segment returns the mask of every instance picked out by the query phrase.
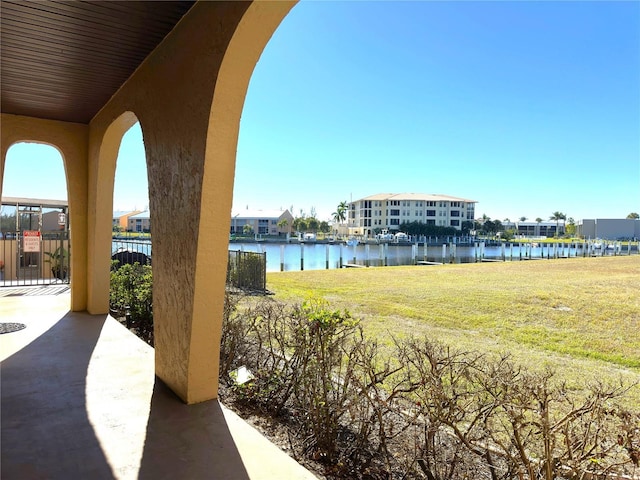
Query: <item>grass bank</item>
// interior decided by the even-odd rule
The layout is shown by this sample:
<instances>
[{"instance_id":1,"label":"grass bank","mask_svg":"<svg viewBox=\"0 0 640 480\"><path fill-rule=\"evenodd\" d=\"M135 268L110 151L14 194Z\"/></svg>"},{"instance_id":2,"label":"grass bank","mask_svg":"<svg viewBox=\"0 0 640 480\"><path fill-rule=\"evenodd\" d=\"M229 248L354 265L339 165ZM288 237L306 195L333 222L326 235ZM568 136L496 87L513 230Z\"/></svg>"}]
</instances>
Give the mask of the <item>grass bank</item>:
<instances>
[{"instance_id":1,"label":"grass bank","mask_svg":"<svg viewBox=\"0 0 640 480\"><path fill-rule=\"evenodd\" d=\"M494 352L510 351L517 360L534 367L551 366L570 382L605 378L613 380L621 377L628 381L640 381L640 256L547 260L523 262L462 264L457 265L389 267L296 272L268 273L267 286L282 301L299 301L311 297L325 298L334 308L346 308L355 316L361 318L367 334L390 342L390 336L424 335L464 349ZM640 387L633 392L633 401L640 405Z\"/></svg>"}]
</instances>

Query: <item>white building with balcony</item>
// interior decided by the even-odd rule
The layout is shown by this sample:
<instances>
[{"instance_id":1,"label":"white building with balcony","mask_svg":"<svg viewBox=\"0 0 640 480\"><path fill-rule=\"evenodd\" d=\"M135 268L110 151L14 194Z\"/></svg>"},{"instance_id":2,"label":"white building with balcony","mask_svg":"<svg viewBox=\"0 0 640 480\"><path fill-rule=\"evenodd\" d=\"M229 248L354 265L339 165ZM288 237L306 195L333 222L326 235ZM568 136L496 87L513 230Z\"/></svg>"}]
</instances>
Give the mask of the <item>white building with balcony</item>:
<instances>
[{"instance_id":1,"label":"white building with balcony","mask_svg":"<svg viewBox=\"0 0 640 480\"><path fill-rule=\"evenodd\" d=\"M451 227L461 230L464 222L468 221L473 222L476 201L440 194L402 193L398 194L388 193L382 193L363 198L350 203L348 213L349 234L369 236L383 230L399 231L401 224L415 222L444 227Z\"/></svg>"}]
</instances>

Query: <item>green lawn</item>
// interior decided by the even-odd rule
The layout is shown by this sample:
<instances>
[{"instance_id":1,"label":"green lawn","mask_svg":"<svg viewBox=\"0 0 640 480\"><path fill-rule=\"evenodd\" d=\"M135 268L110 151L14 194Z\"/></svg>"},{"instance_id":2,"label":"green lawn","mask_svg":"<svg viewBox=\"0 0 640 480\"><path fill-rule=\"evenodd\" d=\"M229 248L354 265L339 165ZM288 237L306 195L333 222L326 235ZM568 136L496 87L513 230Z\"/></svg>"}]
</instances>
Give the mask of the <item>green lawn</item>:
<instances>
[{"instance_id":1,"label":"green lawn","mask_svg":"<svg viewBox=\"0 0 640 480\"><path fill-rule=\"evenodd\" d=\"M367 334L390 342L391 336L422 335L465 349L490 352L511 352L516 359L533 368L551 366L572 384L591 379L623 379L630 382L640 381L640 256L630 256L430 266L386 267L298 272L268 273L267 286L279 300L290 302L301 301L312 296L326 299L333 308L345 308L362 321ZM640 406L640 387L633 391L632 400Z\"/></svg>"}]
</instances>

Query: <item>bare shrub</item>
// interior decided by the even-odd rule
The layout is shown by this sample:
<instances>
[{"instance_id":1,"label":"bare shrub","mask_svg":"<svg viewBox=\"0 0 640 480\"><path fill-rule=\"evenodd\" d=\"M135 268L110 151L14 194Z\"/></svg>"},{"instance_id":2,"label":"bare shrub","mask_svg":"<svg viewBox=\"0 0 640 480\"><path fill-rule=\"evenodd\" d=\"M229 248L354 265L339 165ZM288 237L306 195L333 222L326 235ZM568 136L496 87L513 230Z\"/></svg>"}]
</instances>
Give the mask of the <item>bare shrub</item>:
<instances>
[{"instance_id":1,"label":"bare shrub","mask_svg":"<svg viewBox=\"0 0 640 480\"><path fill-rule=\"evenodd\" d=\"M226 304L221 357L221 377L226 378L235 397L275 416L284 416L302 438L303 452L324 464L332 478L426 478L430 480L486 479L497 480L580 480L638 478L640 455L640 414L621 408L618 403L631 386L595 384L573 392L550 371L535 373L513 363L509 356L491 357L470 351L461 351L427 339L396 340L392 354L365 336L357 321L346 311L331 310L325 302L311 301L293 307L266 298L241 309L235 308L235 299ZM241 385L234 384L227 372L246 364L255 378Z\"/></svg>"}]
</instances>

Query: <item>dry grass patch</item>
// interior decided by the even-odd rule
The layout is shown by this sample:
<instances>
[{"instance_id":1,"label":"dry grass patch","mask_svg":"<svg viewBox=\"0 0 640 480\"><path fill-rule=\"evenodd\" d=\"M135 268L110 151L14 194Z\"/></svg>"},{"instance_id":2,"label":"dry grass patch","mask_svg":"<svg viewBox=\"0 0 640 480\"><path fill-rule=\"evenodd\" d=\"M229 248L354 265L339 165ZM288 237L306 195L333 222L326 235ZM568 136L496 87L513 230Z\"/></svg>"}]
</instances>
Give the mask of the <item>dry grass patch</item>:
<instances>
[{"instance_id":1,"label":"dry grass patch","mask_svg":"<svg viewBox=\"0 0 640 480\"><path fill-rule=\"evenodd\" d=\"M535 367L552 365L571 382L591 377L616 379L621 376L628 381L640 381L640 256L622 257L546 260L524 262L486 263L436 266L417 266L274 273L268 274L268 287L281 300L298 302L311 296L326 299L335 308L343 308L362 319L366 333L379 339L390 339L390 334L397 336L422 335L467 349L494 352L509 351L522 362ZM640 388L633 392L635 404L640 404Z\"/></svg>"}]
</instances>

